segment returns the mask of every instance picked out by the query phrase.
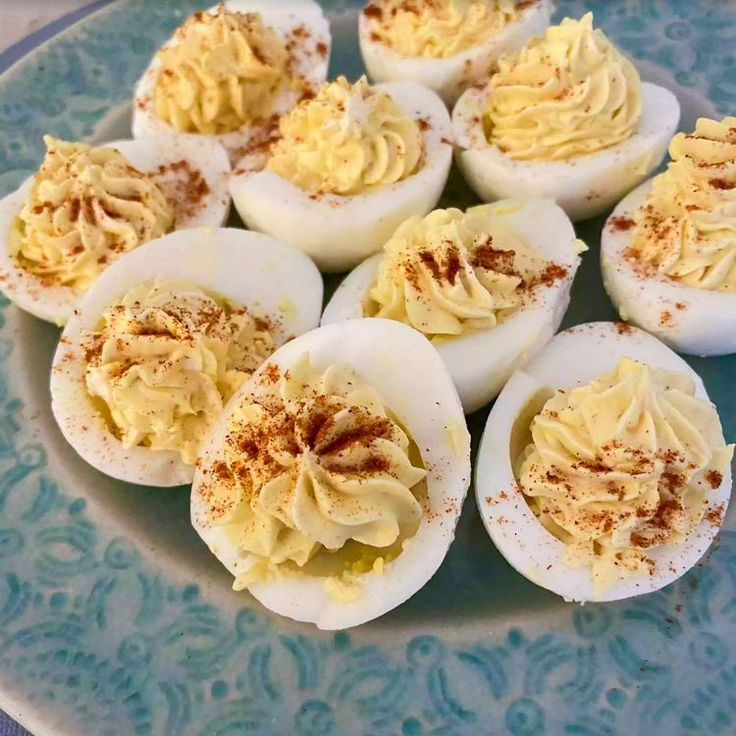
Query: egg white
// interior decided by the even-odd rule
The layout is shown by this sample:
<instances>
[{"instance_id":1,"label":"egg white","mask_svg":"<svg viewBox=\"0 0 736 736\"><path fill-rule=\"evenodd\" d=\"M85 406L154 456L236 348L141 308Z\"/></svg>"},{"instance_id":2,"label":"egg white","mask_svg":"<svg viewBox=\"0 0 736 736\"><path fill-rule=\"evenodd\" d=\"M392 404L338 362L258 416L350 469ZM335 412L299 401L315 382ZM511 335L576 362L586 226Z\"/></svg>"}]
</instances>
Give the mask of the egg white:
<instances>
[{"instance_id":1,"label":"egg white","mask_svg":"<svg viewBox=\"0 0 736 736\"><path fill-rule=\"evenodd\" d=\"M314 623L321 629L344 629L369 621L395 608L424 586L440 566L454 537L455 527L470 480L470 450L469 437L456 391L436 351L421 335L404 325L387 320L371 319L350 321L316 329L288 343L273 354L268 362L285 370L305 353L309 353L312 365L318 370L335 363L345 362L354 368L360 381L377 388L385 404L401 422L420 450L427 474L428 511L423 514L417 531L397 558L386 565L382 573L371 571L361 576L363 595L356 602L337 602L326 593L323 578L302 574L283 577L251 585L248 590L268 609L295 620ZM195 474L191 502L193 524L211 550L234 576L244 571L251 565L250 555L242 555L222 527L197 523L206 510L197 491L202 479L199 469ZM223 440L226 418L243 391L258 391L259 383L252 379L232 399L202 450L203 465L216 456Z\"/></svg>"},{"instance_id":2,"label":"egg white","mask_svg":"<svg viewBox=\"0 0 736 736\"><path fill-rule=\"evenodd\" d=\"M651 173L661 162L679 122L680 106L674 94L662 87L644 81L641 86L642 113L636 129L630 138L606 149L588 155L560 161L516 161L501 152L497 146L488 144L483 126L483 119L492 91L490 85L480 88L470 88L459 98L452 115L456 147L456 161L468 183L484 202L509 197L538 197L555 199L573 221L587 219L607 210Z\"/></svg>"},{"instance_id":3,"label":"egg white","mask_svg":"<svg viewBox=\"0 0 736 736\"><path fill-rule=\"evenodd\" d=\"M305 26L309 32L309 39L304 46L293 50L295 72L309 85L316 89L327 77L331 39L329 24L319 4L313 0L227 0L222 4L231 12L258 12L264 24L272 29L284 39L299 26ZM239 151L247 149L254 139L263 134L261 126L245 125L237 130L215 136L182 133L156 115L153 99L156 83L162 64L155 55L136 85L134 93L132 132L134 137L165 134L174 135L194 135L201 137L217 139L228 152L234 162L240 155ZM274 114L281 115L291 110L299 99L295 92L281 92L274 102ZM317 47L322 44L328 49L326 54L318 54ZM173 36L163 46L168 46L178 43ZM213 14L217 12L219 6L215 6L206 11Z\"/></svg>"},{"instance_id":4,"label":"egg white","mask_svg":"<svg viewBox=\"0 0 736 736\"><path fill-rule=\"evenodd\" d=\"M486 78L500 55L517 50L532 36L541 35L549 24L551 15L554 9L550 0L540 0L522 9L518 19L506 25L500 32L484 43L478 44L450 57L439 59L403 56L381 42L370 39L370 23L362 12L359 16L359 43L364 64L371 79L377 82L402 81L415 81L435 91L447 105L452 105L466 88Z\"/></svg>"},{"instance_id":5,"label":"egg white","mask_svg":"<svg viewBox=\"0 0 736 736\"><path fill-rule=\"evenodd\" d=\"M425 157L420 169L403 180L368 193L347 196L328 194L314 196L270 170L253 171L253 158L247 157L238 163L232 176L230 189L235 207L243 220L250 229L267 233L299 248L308 254L323 272L341 272L353 267L369 255L379 250L402 221L415 214L427 214L437 202L446 182L452 158L451 131L449 116L442 102L435 93L414 82L396 82L374 86L390 95L403 112L414 119L427 121L423 131Z\"/></svg>"},{"instance_id":6,"label":"egg white","mask_svg":"<svg viewBox=\"0 0 736 736\"><path fill-rule=\"evenodd\" d=\"M178 451L156 450L138 446L126 449L112 433L93 403L84 384L85 363L81 332L95 328L103 311L135 286L150 280L183 279L251 308L275 321L274 340L277 346L317 325L322 303L322 279L314 265L302 253L267 236L236 229L200 228L176 232L150 242L121 257L98 278L79 304L64 330L54 357L50 383L52 412L65 438L83 459L100 471L115 478L144 485L167 487L192 482L193 468L182 463Z\"/></svg>"},{"instance_id":7,"label":"egg white","mask_svg":"<svg viewBox=\"0 0 736 736\"><path fill-rule=\"evenodd\" d=\"M144 171L153 172L160 166L165 166L183 160L187 161L192 173L198 173L206 183L209 191L201 197L199 204L190 211L184 201L175 221L175 230L204 226L218 227L226 220L229 211L230 199L228 188L230 165L226 152L216 141L192 136L160 136L155 138L143 138L115 141L100 145L115 148L135 166ZM66 324L81 296L79 292L68 286L47 283L39 277L20 267L8 250L8 235L13 221L20 212L33 184L34 176L23 182L17 190L0 200L0 233L4 233L4 241L0 241L0 288L7 297L22 309L43 320L59 325Z\"/></svg>"},{"instance_id":8,"label":"egg white","mask_svg":"<svg viewBox=\"0 0 736 736\"><path fill-rule=\"evenodd\" d=\"M683 373L695 380L697 398L709 400L702 381L687 363L656 338L639 329L610 322L594 322L571 328L557 335L541 353L523 369L513 375L499 396L490 414L480 443L475 470L476 499L483 522L496 547L516 570L533 582L571 601L611 601L655 591L674 581L696 564L706 551L718 532L718 528L705 520L681 543L664 545L650 549L647 555L656 562L654 575L632 576L616 582L601 593L594 590L590 568L573 568L564 563L565 545L545 529L533 514L521 492L513 474L510 444L517 417L524 415L544 391L546 395L557 389L567 389L590 382L614 368L621 357L630 357L654 368ZM728 468L719 487L708 494L708 511L727 506L731 491L731 472Z\"/></svg>"},{"instance_id":9,"label":"egg white","mask_svg":"<svg viewBox=\"0 0 736 736\"><path fill-rule=\"evenodd\" d=\"M629 321L655 335L679 352L703 356L723 355L736 352L736 293L720 292L683 285L663 274L641 275L624 256L625 250L629 247L633 231L617 228L616 221L633 219L637 209L643 204L652 186L653 179L641 185L620 202L604 226L601 237L601 267L605 289L622 319Z\"/></svg>"},{"instance_id":10,"label":"egg white","mask_svg":"<svg viewBox=\"0 0 736 736\"><path fill-rule=\"evenodd\" d=\"M498 394L511 373L531 358L553 337L563 318L570 300L570 290L580 259L575 248L575 231L565 213L552 201L538 200L519 201L505 200L495 204L511 232L536 251L542 259L556 263L567 269L567 275L551 284L537 287L535 297L494 327L439 341L435 345L456 385L465 413L470 413L485 405ZM343 280L325 309L321 321L323 325L363 316L363 304L369 290L375 282L382 255L379 253L363 262Z\"/></svg>"}]
</instances>

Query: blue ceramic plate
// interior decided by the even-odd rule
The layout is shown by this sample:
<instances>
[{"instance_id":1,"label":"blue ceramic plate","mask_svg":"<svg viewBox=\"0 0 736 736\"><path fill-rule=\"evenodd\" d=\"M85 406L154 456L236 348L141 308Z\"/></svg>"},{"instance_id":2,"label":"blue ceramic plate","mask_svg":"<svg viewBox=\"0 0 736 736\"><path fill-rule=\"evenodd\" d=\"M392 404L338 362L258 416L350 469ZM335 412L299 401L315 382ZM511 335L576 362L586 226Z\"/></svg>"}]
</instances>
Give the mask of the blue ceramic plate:
<instances>
[{"instance_id":1,"label":"blue ceramic plate","mask_svg":"<svg viewBox=\"0 0 736 736\"><path fill-rule=\"evenodd\" d=\"M732 513L710 556L681 581L655 594L610 605L570 606L516 574L489 543L470 494L451 551L436 577L408 603L381 619L347 633L325 633L272 616L246 594L231 591L231 580L189 526L187 489L153 490L117 483L87 467L66 445L49 416L48 370L58 331L1 302L0 311L0 706L41 736L235 736L240 734L318 736L558 735L736 733L736 535ZM189 13L209 3L190 0L162 2L120 1L94 14L23 59L0 79L0 189L4 195L35 169L43 154L42 134L101 140L126 134L131 88L156 48ZM673 88L683 105L683 128L690 129L697 115L736 112L736 5L729 0L633 0L627 1L561 1L558 16L594 9L597 23L637 60L643 76ZM615 317L602 289L597 260L600 220L581 224L579 233L591 246L575 283L567 324ZM736 437L736 357L692 361L720 408L728 438ZM355 3L327 2L335 37L332 73L360 74ZM474 199L456 176L448 187L445 202L465 206ZM476 440L487 412L470 417Z\"/></svg>"}]
</instances>

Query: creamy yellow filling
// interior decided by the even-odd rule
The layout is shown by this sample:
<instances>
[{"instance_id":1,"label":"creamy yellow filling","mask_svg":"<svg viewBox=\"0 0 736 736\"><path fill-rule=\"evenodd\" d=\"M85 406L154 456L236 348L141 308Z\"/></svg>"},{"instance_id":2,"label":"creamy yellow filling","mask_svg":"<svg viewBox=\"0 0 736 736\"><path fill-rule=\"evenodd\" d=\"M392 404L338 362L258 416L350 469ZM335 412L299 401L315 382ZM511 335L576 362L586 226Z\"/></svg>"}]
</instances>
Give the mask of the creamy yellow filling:
<instances>
[{"instance_id":1,"label":"creamy yellow filling","mask_svg":"<svg viewBox=\"0 0 736 736\"><path fill-rule=\"evenodd\" d=\"M49 281L79 290L86 290L106 266L120 255L171 230L174 224L174 208L150 175L136 168L115 149L62 141L45 135L46 154L19 214L13 221L9 235L9 250L22 268Z\"/></svg>"},{"instance_id":2,"label":"creamy yellow filling","mask_svg":"<svg viewBox=\"0 0 736 736\"><path fill-rule=\"evenodd\" d=\"M624 357L612 371L585 385L553 394L530 424L532 440L523 453L518 474L520 487L543 526L569 546L566 561L573 566L590 566L596 587L601 590L626 575L652 573L654 564L647 555L649 548L681 541L703 520L709 493L719 486L733 456L733 445L726 446L715 406L695 396L695 384L687 375L653 369Z\"/></svg>"},{"instance_id":3,"label":"creamy yellow filling","mask_svg":"<svg viewBox=\"0 0 736 736\"><path fill-rule=\"evenodd\" d=\"M484 122L490 142L514 160L563 160L595 153L628 139L636 130L641 114L641 88L639 76L634 66L606 37L600 29L594 29L592 13L588 13L579 20L567 18L558 26L548 27L544 37L533 38L517 53L504 56L499 60L499 70L490 80L491 95Z\"/></svg>"},{"instance_id":4,"label":"creamy yellow filling","mask_svg":"<svg viewBox=\"0 0 736 736\"><path fill-rule=\"evenodd\" d=\"M252 555L252 567L234 581L237 589L263 578L265 571L298 571L312 562L311 570L320 570L319 552L346 551L354 560L342 571L350 577L382 565L378 557L394 556L400 551L391 548L414 531L423 511L415 491L426 475L425 470L412 462L409 437L389 413L376 389L360 382L350 365L336 364L315 371L306 354L282 374L276 366L268 366L260 378L264 393L255 397L246 393L228 417L224 442L213 462L202 470L204 480L198 490L208 511L198 523L223 525L243 555ZM368 565L360 551L375 550ZM338 596L343 585L332 591Z\"/></svg>"},{"instance_id":5,"label":"creamy yellow filling","mask_svg":"<svg viewBox=\"0 0 736 736\"><path fill-rule=\"evenodd\" d=\"M120 300L105 310L98 328L85 334L86 365L85 380L88 393L98 401L113 430L126 448L138 446L179 452L183 463L193 464L197 456L200 442L222 410L224 403L275 348L266 322L252 315L243 307L229 302L186 281L172 280L146 283L133 288Z\"/></svg>"},{"instance_id":6,"label":"creamy yellow filling","mask_svg":"<svg viewBox=\"0 0 736 736\"><path fill-rule=\"evenodd\" d=\"M628 256L687 286L729 292L736 292L736 117L727 117L720 121L700 117L692 134L678 133L670 143L671 162L665 172L656 177L644 204L637 211L635 217L636 227Z\"/></svg>"},{"instance_id":7,"label":"creamy yellow filling","mask_svg":"<svg viewBox=\"0 0 736 736\"><path fill-rule=\"evenodd\" d=\"M313 194L327 193L349 195L369 192L402 180L414 173L420 165L424 144L418 123L402 111L389 95L370 87L364 76L351 86L345 77L339 77L336 81L324 84L315 98L303 101L290 113L280 120L281 139L273 145L267 168Z\"/></svg>"},{"instance_id":8,"label":"creamy yellow filling","mask_svg":"<svg viewBox=\"0 0 736 736\"><path fill-rule=\"evenodd\" d=\"M173 43L159 51L158 56L161 66L155 83L154 104L156 115L180 131L207 134L224 134L238 129L248 122L270 115L275 97L289 84L289 55L285 43L273 29L265 25L258 13L230 12L221 5L215 13L199 12L190 17L176 32Z\"/></svg>"},{"instance_id":9,"label":"creamy yellow filling","mask_svg":"<svg viewBox=\"0 0 736 736\"><path fill-rule=\"evenodd\" d=\"M431 337L460 335L474 330L491 328L519 307L528 289L542 269L542 261L532 248L515 235L493 205L479 205L464 212L458 209L435 210L424 217L414 216L403 223L384 247L376 281L369 292L364 307L365 316L382 317L404 322Z\"/></svg>"},{"instance_id":10,"label":"creamy yellow filling","mask_svg":"<svg viewBox=\"0 0 736 736\"><path fill-rule=\"evenodd\" d=\"M374 0L363 10L372 40L382 43L404 57L446 58L493 39L507 24L518 17L514 0Z\"/></svg>"}]
</instances>

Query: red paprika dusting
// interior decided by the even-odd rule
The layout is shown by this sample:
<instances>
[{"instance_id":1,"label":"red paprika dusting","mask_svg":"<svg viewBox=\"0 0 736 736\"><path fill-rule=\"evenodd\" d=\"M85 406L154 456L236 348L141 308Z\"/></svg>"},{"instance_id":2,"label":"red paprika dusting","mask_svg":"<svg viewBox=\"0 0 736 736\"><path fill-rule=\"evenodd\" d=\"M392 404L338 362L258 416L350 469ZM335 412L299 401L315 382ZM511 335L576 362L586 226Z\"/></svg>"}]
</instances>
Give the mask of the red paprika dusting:
<instances>
[{"instance_id":1,"label":"red paprika dusting","mask_svg":"<svg viewBox=\"0 0 736 736\"><path fill-rule=\"evenodd\" d=\"M365 6L363 13L365 17L378 21L382 18L383 14L382 8L375 4L372 3Z\"/></svg>"},{"instance_id":2,"label":"red paprika dusting","mask_svg":"<svg viewBox=\"0 0 736 736\"><path fill-rule=\"evenodd\" d=\"M448 251L447 260L445 264L445 277L451 284L455 283L456 276L462 267L461 263L459 250L453 245Z\"/></svg>"},{"instance_id":3,"label":"red paprika dusting","mask_svg":"<svg viewBox=\"0 0 736 736\"><path fill-rule=\"evenodd\" d=\"M432 275L435 280L440 280L441 276L441 273L439 265L433 253L427 250L422 250L419 254L420 261L429 269Z\"/></svg>"},{"instance_id":4,"label":"red paprika dusting","mask_svg":"<svg viewBox=\"0 0 736 736\"><path fill-rule=\"evenodd\" d=\"M722 525L725 513L725 506L722 504L717 507L710 509L704 516L704 520L714 526L720 526Z\"/></svg>"},{"instance_id":5,"label":"red paprika dusting","mask_svg":"<svg viewBox=\"0 0 736 736\"><path fill-rule=\"evenodd\" d=\"M487 242L476 247L473 252L471 258L471 265L477 268L481 268L503 274L508 275L518 275L514 268L514 260L516 255L514 250L506 250L493 248L491 244L491 238L489 237Z\"/></svg>"},{"instance_id":6,"label":"red paprika dusting","mask_svg":"<svg viewBox=\"0 0 736 736\"><path fill-rule=\"evenodd\" d=\"M629 231L636 223L632 218L620 216L616 216L609 218L608 223L611 228L616 231Z\"/></svg>"}]
</instances>

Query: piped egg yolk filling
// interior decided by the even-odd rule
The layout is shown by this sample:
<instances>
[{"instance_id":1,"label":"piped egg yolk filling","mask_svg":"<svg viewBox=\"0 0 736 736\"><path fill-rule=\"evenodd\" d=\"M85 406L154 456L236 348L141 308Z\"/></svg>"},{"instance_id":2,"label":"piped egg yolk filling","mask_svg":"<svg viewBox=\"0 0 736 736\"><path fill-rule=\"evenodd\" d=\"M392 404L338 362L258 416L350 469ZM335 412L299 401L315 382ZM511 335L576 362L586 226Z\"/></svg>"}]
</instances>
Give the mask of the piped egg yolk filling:
<instances>
[{"instance_id":1,"label":"piped egg yolk filling","mask_svg":"<svg viewBox=\"0 0 736 736\"><path fill-rule=\"evenodd\" d=\"M161 66L155 83L154 108L157 116L180 131L215 135L235 131L249 122L271 115L274 99L290 84L289 57L285 41L271 28L265 25L259 13L230 12L221 5L215 13L199 12L190 17L176 32L173 43L160 50L157 57Z\"/></svg>"},{"instance_id":2,"label":"piped egg yolk filling","mask_svg":"<svg viewBox=\"0 0 736 736\"><path fill-rule=\"evenodd\" d=\"M385 245L376 280L367 295L364 305L364 316L388 318L408 324L431 338L457 336L478 330L492 328L519 307L536 286L566 275L566 269L558 265L543 262L534 249L517 237L505 223L502 211L494 205L479 205L464 212L458 209L435 210L424 217L414 216L403 223Z\"/></svg>"},{"instance_id":3,"label":"piped egg yolk filling","mask_svg":"<svg viewBox=\"0 0 736 736\"><path fill-rule=\"evenodd\" d=\"M588 13L579 20L565 18L560 25L549 27L543 37L534 38L517 53L503 56L498 61L499 68L490 81L491 94L484 120L488 141L511 159L525 161L564 160L592 154L620 143L631 137L637 128L642 108L640 79L635 67L606 37L600 29L594 29L592 13Z\"/></svg>"},{"instance_id":4,"label":"piped egg yolk filling","mask_svg":"<svg viewBox=\"0 0 736 736\"><path fill-rule=\"evenodd\" d=\"M415 533L423 512L422 500L425 474L415 444L384 405L377 389L362 383L348 364L333 364L322 370L314 370L306 353L283 373L273 364L260 374L261 392L255 397L245 394L227 419L224 442L215 459L202 470L204 479L198 490L207 508L204 525L223 525L242 554L252 556L252 566L235 578L234 589L241 589L275 574L300 572L323 577L328 594L346 601L360 596L359 574L373 570L381 571L383 564L400 554L403 542Z\"/></svg>"},{"instance_id":5,"label":"piped egg yolk filling","mask_svg":"<svg viewBox=\"0 0 736 736\"><path fill-rule=\"evenodd\" d=\"M510 22L519 17L513 0L374 0L362 10L368 23L371 40L381 43L403 56L435 59L451 57L472 47L489 41Z\"/></svg>"},{"instance_id":6,"label":"piped egg yolk filling","mask_svg":"<svg viewBox=\"0 0 736 736\"><path fill-rule=\"evenodd\" d=\"M667 276L685 286L736 293L736 117L726 117L721 122L700 117L692 134L679 133L672 139L669 149L671 161L666 171L656 177L645 201L635 214L635 227L632 243L625 254L631 262Z\"/></svg>"},{"instance_id":7,"label":"piped egg yolk filling","mask_svg":"<svg viewBox=\"0 0 736 736\"><path fill-rule=\"evenodd\" d=\"M311 194L353 195L370 192L403 180L415 172L420 167L424 148L423 137L417 121L405 114L388 94L371 88L364 77L351 85L344 76L323 85L315 98L303 101L280 121L280 139L272 147L267 168Z\"/></svg>"},{"instance_id":8,"label":"piped egg yolk filling","mask_svg":"<svg viewBox=\"0 0 736 736\"><path fill-rule=\"evenodd\" d=\"M705 518L708 494L719 487L733 455L733 445L726 446L715 406L695 396L695 385L690 377L677 373L652 369L630 358L623 358L612 371L585 385L553 394L531 422L531 440L520 457L517 477L522 492L544 527L567 545L565 563L577 567L590 567L596 588L601 591L627 575L654 574L654 563L646 554L653 547L680 542Z\"/></svg>"},{"instance_id":9,"label":"piped egg yolk filling","mask_svg":"<svg viewBox=\"0 0 736 736\"><path fill-rule=\"evenodd\" d=\"M9 238L9 251L23 269L51 282L81 291L87 289L103 269L118 256L170 231L174 227L175 210L153 178L135 167L115 149L62 141L45 136L46 155L36 175L21 211L12 223Z\"/></svg>"},{"instance_id":10,"label":"piped egg yolk filling","mask_svg":"<svg viewBox=\"0 0 736 736\"><path fill-rule=\"evenodd\" d=\"M245 308L210 293L187 281L173 279L142 284L131 289L122 299L106 309L97 328L85 334L85 386L113 432L127 448L139 446L157 450L172 450L179 453L184 464L194 464L200 443L220 413L227 400L275 348L268 323Z\"/></svg>"}]
</instances>

